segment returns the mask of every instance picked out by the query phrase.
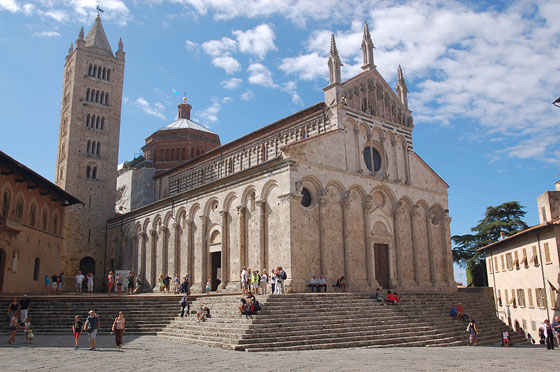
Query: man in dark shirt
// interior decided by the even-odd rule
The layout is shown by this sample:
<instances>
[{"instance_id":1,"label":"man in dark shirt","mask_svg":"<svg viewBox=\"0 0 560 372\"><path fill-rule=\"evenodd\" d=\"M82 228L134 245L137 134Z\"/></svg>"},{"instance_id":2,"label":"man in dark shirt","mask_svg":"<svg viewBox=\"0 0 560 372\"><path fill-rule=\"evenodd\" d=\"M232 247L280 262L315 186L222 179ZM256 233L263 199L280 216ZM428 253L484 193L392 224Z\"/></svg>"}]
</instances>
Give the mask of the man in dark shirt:
<instances>
[{"instance_id":1,"label":"man in dark shirt","mask_svg":"<svg viewBox=\"0 0 560 372\"><path fill-rule=\"evenodd\" d=\"M30 306L30 301L27 294L24 294L23 299L19 302L20 308L21 321L24 322L27 318L28 311Z\"/></svg>"},{"instance_id":2,"label":"man in dark shirt","mask_svg":"<svg viewBox=\"0 0 560 372\"><path fill-rule=\"evenodd\" d=\"M165 286L165 290L168 294L169 293L170 287L170 282L172 278L167 274L166 275L163 280L163 282Z\"/></svg>"}]
</instances>

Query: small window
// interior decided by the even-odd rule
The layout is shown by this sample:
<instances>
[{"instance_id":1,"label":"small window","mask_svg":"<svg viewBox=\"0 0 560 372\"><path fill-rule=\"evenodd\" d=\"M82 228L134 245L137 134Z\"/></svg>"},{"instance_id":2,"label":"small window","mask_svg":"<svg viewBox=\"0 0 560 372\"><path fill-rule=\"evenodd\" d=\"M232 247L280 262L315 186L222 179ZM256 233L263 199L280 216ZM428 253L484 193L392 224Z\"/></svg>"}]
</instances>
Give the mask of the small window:
<instances>
[{"instance_id":1,"label":"small window","mask_svg":"<svg viewBox=\"0 0 560 372\"><path fill-rule=\"evenodd\" d=\"M10 207L11 195L10 191L9 190L5 190L3 194L2 201L2 215L4 216L8 216Z\"/></svg>"},{"instance_id":2,"label":"small window","mask_svg":"<svg viewBox=\"0 0 560 372\"><path fill-rule=\"evenodd\" d=\"M363 154L365 163L368 170L373 172L376 173L381 169L381 158L380 154L377 149L373 148L375 147L366 146L364 149Z\"/></svg>"},{"instance_id":3,"label":"small window","mask_svg":"<svg viewBox=\"0 0 560 372\"><path fill-rule=\"evenodd\" d=\"M302 196L301 200L301 204L302 206L307 208L311 206L313 201L312 198L311 194L308 189L304 187L301 192Z\"/></svg>"},{"instance_id":4,"label":"small window","mask_svg":"<svg viewBox=\"0 0 560 372\"><path fill-rule=\"evenodd\" d=\"M33 279L34 281L38 281L40 276L40 259L38 258L35 259L34 270Z\"/></svg>"},{"instance_id":5,"label":"small window","mask_svg":"<svg viewBox=\"0 0 560 372\"><path fill-rule=\"evenodd\" d=\"M86 178L91 178L91 167L89 166L87 166L86 173Z\"/></svg>"},{"instance_id":6,"label":"small window","mask_svg":"<svg viewBox=\"0 0 560 372\"><path fill-rule=\"evenodd\" d=\"M109 81L110 81L110 74L111 70L109 69L107 69L107 73L106 80Z\"/></svg>"},{"instance_id":7,"label":"small window","mask_svg":"<svg viewBox=\"0 0 560 372\"><path fill-rule=\"evenodd\" d=\"M551 263L551 258L549 244L550 243L546 242L544 244L545 262L547 263Z\"/></svg>"},{"instance_id":8,"label":"small window","mask_svg":"<svg viewBox=\"0 0 560 372\"><path fill-rule=\"evenodd\" d=\"M22 198L18 198L17 202L16 203L16 217L19 221L20 220L24 217L23 216L24 203Z\"/></svg>"},{"instance_id":9,"label":"small window","mask_svg":"<svg viewBox=\"0 0 560 372\"><path fill-rule=\"evenodd\" d=\"M533 297L532 293L532 289L530 288L528 288L527 291L527 296L529 307L534 307Z\"/></svg>"},{"instance_id":10,"label":"small window","mask_svg":"<svg viewBox=\"0 0 560 372\"><path fill-rule=\"evenodd\" d=\"M53 234L58 235L58 215L54 215L53 220Z\"/></svg>"},{"instance_id":11,"label":"small window","mask_svg":"<svg viewBox=\"0 0 560 372\"><path fill-rule=\"evenodd\" d=\"M34 204L32 204L30 208L29 217L29 225L34 226L35 226L36 214L36 205Z\"/></svg>"},{"instance_id":12,"label":"small window","mask_svg":"<svg viewBox=\"0 0 560 372\"><path fill-rule=\"evenodd\" d=\"M45 208L42 213L41 222L41 229L45 231L47 230L48 216L47 211Z\"/></svg>"},{"instance_id":13,"label":"small window","mask_svg":"<svg viewBox=\"0 0 560 372\"><path fill-rule=\"evenodd\" d=\"M93 167L92 171L92 175L91 177L92 179L96 179L97 177L97 167Z\"/></svg>"}]
</instances>

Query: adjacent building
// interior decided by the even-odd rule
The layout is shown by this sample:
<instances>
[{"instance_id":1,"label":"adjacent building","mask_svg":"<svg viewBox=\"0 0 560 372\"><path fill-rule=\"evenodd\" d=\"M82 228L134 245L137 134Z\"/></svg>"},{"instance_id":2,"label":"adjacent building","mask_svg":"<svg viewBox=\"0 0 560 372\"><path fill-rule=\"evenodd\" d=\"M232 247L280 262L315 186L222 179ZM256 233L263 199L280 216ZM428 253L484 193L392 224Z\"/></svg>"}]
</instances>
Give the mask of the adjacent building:
<instances>
[{"instance_id":1,"label":"adjacent building","mask_svg":"<svg viewBox=\"0 0 560 372\"><path fill-rule=\"evenodd\" d=\"M486 256L486 263L489 286L493 288L497 311L502 321L517 329L520 328L536 337L540 325L544 319L551 319L560 315L560 305L558 301L558 290L560 286L560 181L555 184L555 191L546 192L537 198L540 223L516 234L482 248Z\"/></svg>"},{"instance_id":2,"label":"adjacent building","mask_svg":"<svg viewBox=\"0 0 560 372\"><path fill-rule=\"evenodd\" d=\"M80 208L82 204L79 200L62 189L1 151L0 152L0 203L1 207L0 218L0 293L40 293L44 291L44 277L60 273L63 269L61 264L63 241L63 228L66 212L73 208Z\"/></svg>"}]
</instances>

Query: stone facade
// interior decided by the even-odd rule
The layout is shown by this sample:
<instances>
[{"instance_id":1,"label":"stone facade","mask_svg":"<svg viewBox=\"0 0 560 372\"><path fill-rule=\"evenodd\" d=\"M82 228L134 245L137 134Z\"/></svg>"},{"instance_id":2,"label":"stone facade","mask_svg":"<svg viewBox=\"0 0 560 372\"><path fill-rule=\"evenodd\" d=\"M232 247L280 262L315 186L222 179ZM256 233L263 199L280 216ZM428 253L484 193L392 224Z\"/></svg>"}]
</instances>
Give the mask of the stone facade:
<instances>
[{"instance_id":1,"label":"stone facade","mask_svg":"<svg viewBox=\"0 0 560 372\"><path fill-rule=\"evenodd\" d=\"M329 61L331 82L324 90L326 100L155 176L155 203L109 221L108 257L116 261L118 268L140 272L148 287L154 287L160 274L191 275L194 291L201 291L206 281L212 279L214 288L221 291L239 290L240 270L245 266L261 271L281 266L288 272L287 287L288 291L304 291L311 275L325 274L330 283L344 275L351 290L371 290L377 287L413 290L454 290L449 223L447 185L412 149L412 117L407 105L407 88L399 66L396 94L386 83L373 64L373 44L366 24L364 31L364 72L345 82L340 81L340 61L333 36Z\"/></svg>"},{"instance_id":2,"label":"stone facade","mask_svg":"<svg viewBox=\"0 0 560 372\"><path fill-rule=\"evenodd\" d=\"M63 240L62 227L64 223L66 207L81 202L44 178L0 151L0 231L0 293L44 293L44 277L62 272L61 261Z\"/></svg>"},{"instance_id":3,"label":"stone facade","mask_svg":"<svg viewBox=\"0 0 560 372\"><path fill-rule=\"evenodd\" d=\"M64 238L62 264L63 270L68 273L74 273L81 269L86 272L92 272L101 277L110 263L105 257L106 221L115 215L114 209L120 125L122 93L125 58L121 39L115 56L109 44L98 15L93 26L84 39L83 27L76 41L75 48L71 45L65 62L58 148L58 157L55 177L57 185L84 201L84 206L67 214L63 234ZM96 280L96 289L101 287L103 280Z\"/></svg>"},{"instance_id":4,"label":"stone facade","mask_svg":"<svg viewBox=\"0 0 560 372\"><path fill-rule=\"evenodd\" d=\"M559 212L560 180L556 185L556 191L546 192L538 197L537 201L541 224L529 228L515 235L503 239L484 248L489 286L493 289L498 314L501 319L515 329L521 328L526 332L531 333L533 337L538 337L538 328L545 318L552 320L554 316L560 316L560 303L558 299L558 290L560 286L560 223Z\"/></svg>"}]
</instances>

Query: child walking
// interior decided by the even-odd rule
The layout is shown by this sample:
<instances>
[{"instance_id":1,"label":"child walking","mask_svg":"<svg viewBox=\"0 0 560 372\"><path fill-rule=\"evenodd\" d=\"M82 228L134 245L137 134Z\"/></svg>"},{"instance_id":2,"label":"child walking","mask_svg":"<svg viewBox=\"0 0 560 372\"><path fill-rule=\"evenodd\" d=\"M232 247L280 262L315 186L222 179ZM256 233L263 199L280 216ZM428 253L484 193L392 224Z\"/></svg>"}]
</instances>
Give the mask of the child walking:
<instances>
[{"instance_id":1,"label":"child walking","mask_svg":"<svg viewBox=\"0 0 560 372\"><path fill-rule=\"evenodd\" d=\"M32 343L33 334L31 324L30 319L28 316L25 320L24 325L24 333L26 338L25 339L25 343Z\"/></svg>"},{"instance_id":2,"label":"child walking","mask_svg":"<svg viewBox=\"0 0 560 372\"><path fill-rule=\"evenodd\" d=\"M80 333L82 329L82 323L80 320L79 316L76 315L75 318L72 328L74 337L75 345L74 349L78 349L79 345L79 339Z\"/></svg>"},{"instance_id":3,"label":"child walking","mask_svg":"<svg viewBox=\"0 0 560 372\"><path fill-rule=\"evenodd\" d=\"M206 292L208 296L211 290L211 279L208 279L207 283L206 284Z\"/></svg>"}]
</instances>

